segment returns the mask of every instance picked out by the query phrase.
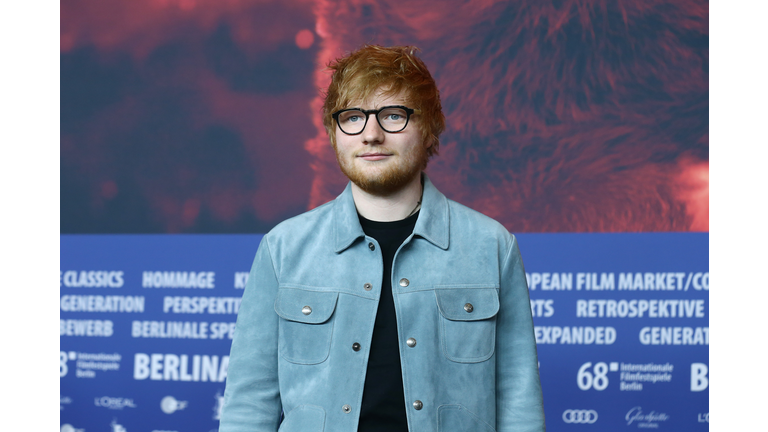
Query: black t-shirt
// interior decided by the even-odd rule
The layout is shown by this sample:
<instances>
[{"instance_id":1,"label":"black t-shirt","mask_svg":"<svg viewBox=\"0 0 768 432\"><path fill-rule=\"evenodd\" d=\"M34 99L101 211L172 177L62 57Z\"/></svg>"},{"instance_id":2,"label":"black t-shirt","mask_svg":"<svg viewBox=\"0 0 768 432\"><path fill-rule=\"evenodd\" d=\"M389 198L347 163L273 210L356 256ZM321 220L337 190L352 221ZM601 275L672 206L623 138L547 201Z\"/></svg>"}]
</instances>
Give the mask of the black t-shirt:
<instances>
[{"instance_id":1,"label":"black t-shirt","mask_svg":"<svg viewBox=\"0 0 768 432\"><path fill-rule=\"evenodd\" d=\"M396 316L391 286L391 275L394 256L400 246L413 231L419 212L403 220L391 222L378 222L369 220L359 215L360 223L366 235L374 238L379 244L383 259L384 269L381 293L372 338L362 401L358 432L408 432L399 349Z\"/></svg>"}]
</instances>

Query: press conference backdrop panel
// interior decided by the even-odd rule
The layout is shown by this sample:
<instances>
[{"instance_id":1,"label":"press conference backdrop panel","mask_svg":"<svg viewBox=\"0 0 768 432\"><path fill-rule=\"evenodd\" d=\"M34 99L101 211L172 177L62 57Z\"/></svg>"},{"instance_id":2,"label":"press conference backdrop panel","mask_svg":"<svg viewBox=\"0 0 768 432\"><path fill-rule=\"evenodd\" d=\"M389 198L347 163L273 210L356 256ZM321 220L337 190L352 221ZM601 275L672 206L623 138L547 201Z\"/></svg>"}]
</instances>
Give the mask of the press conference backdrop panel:
<instances>
[{"instance_id":1,"label":"press conference backdrop panel","mask_svg":"<svg viewBox=\"0 0 768 432\"><path fill-rule=\"evenodd\" d=\"M61 431L160 432L207 432L217 430L231 345L239 303L261 235L61 235L60 319ZM709 233L560 233L517 235L528 279L537 343L548 431L708 430L709 296Z\"/></svg>"}]
</instances>

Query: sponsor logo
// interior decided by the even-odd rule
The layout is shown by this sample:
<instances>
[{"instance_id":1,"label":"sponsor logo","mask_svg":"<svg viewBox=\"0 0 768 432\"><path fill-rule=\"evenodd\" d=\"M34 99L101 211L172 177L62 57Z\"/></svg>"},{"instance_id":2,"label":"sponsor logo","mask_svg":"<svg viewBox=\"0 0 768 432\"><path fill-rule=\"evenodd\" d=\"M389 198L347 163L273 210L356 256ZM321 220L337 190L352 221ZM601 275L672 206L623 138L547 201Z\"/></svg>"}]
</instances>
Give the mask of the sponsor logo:
<instances>
[{"instance_id":1,"label":"sponsor logo","mask_svg":"<svg viewBox=\"0 0 768 432\"><path fill-rule=\"evenodd\" d=\"M183 410L188 405L188 401L180 401L176 400L173 396L167 396L162 399L160 404L161 410L167 414L172 414L178 410Z\"/></svg>"},{"instance_id":2,"label":"sponsor logo","mask_svg":"<svg viewBox=\"0 0 768 432\"><path fill-rule=\"evenodd\" d=\"M708 412L706 413L699 413L697 417L697 421L700 423L709 423L709 414Z\"/></svg>"},{"instance_id":3,"label":"sponsor logo","mask_svg":"<svg viewBox=\"0 0 768 432\"><path fill-rule=\"evenodd\" d=\"M110 409L121 410L126 407L137 408L132 399L125 398L119 397L114 397L104 396L102 397L94 399L95 406L103 407Z\"/></svg>"},{"instance_id":4,"label":"sponsor logo","mask_svg":"<svg viewBox=\"0 0 768 432\"><path fill-rule=\"evenodd\" d=\"M216 402L213 408L214 413L213 416L213 420L217 420L216 421L220 420L221 412L223 405L224 401L224 397L219 390L213 398L217 401Z\"/></svg>"},{"instance_id":5,"label":"sponsor logo","mask_svg":"<svg viewBox=\"0 0 768 432\"><path fill-rule=\"evenodd\" d=\"M85 429L80 428L76 428L69 424L63 424L60 429L60 432L85 432Z\"/></svg>"},{"instance_id":6,"label":"sponsor logo","mask_svg":"<svg viewBox=\"0 0 768 432\"><path fill-rule=\"evenodd\" d=\"M628 426L634 424L636 424L638 428L658 428L659 423L667 420L671 417L665 413L656 413L655 411L645 414L640 406L637 406L630 409L625 416Z\"/></svg>"},{"instance_id":7,"label":"sponsor logo","mask_svg":"<svg viewBox=\"0 0 768 432\"><path fill-rule=\"evenodd\" d=\"M127 429L123 426L119 424L118 424L116 419L112 419L114 420L110 423L111 428L111 432L127 432Z\"/></svg>"},{"instance_id":8,"label":"sponsor logo","mask_svg":"<svg viewBox=\"0 0 768 432\"><path fill-rule=\"evenodd\" d=\"M72 399L70 397L66 396L60 396L60 410L63 410L65 404L70 404L72 403Z\"/></svg>"},{"instance_id":9,"label":"sponsor logo","mask_svg":"<svg viewBox=\"0 0 768 432\"><path fill-rule=\"evenodd\" d=\"M568 409L563 412L562 418L565 423L574 424L592 424L596 422L598 418L598 414L595 410L575 409Z\"/></svg>"}]
</instances>

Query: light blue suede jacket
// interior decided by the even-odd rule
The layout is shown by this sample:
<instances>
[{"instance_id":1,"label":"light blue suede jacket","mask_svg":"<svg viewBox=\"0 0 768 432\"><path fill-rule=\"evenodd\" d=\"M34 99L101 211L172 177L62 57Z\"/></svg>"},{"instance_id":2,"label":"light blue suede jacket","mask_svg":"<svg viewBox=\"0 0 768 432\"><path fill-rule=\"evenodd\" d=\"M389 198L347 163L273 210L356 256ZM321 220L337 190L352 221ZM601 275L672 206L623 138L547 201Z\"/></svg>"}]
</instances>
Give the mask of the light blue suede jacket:
<instances>
[{"instance_id":1,"label":"light blue suede jacket","mask_svg":"<svg viewBox=\"0 0 768 432\"><path fill-rule=\"evenodd\" d=\"M414 432L445 431L545 431L545 425L530 304L524 270L516 240L502 225L483 215L444 197L425 176L422 206L414 231L395 254L391 277L396 314L409 430ZM279 224L261 240L244 293L232 346L219 432L274 431L286 432L357 431L368 357L383 275L382 256L376 240L363 234L349 185L336 200ZM280 424L281 409L286 415Z\"/></svg>"}]
</instances>

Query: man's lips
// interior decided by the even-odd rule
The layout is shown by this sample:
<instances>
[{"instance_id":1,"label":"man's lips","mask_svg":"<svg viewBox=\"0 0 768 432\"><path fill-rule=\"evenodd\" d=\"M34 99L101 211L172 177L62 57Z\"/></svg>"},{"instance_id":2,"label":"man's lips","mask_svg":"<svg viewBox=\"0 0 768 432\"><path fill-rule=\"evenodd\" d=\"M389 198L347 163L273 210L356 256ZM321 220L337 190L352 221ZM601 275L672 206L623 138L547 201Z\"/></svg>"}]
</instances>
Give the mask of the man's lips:
<instances>
[{"instance_id":1,"label":"man's lips","mask_svg":"<svg viewBox=\"0 0 768 432\"><path fill-rule=\"evenodd\" d=\"M391 154L379 153L364 153L357 156L358 157L368 161L375 161L384 159L390 156L392 156Z\"/></svg>"}]
</instances>

